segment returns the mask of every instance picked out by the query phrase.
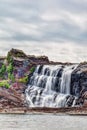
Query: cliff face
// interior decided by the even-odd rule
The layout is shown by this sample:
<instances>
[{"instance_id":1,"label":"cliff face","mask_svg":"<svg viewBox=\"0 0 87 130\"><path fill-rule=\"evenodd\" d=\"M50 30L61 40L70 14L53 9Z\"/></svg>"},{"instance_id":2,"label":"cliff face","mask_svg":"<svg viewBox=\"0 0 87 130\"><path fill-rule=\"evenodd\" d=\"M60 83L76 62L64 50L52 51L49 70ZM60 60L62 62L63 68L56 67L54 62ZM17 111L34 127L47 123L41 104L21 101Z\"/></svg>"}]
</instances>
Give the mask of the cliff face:
<instances>
[{"instance_id":1,"label":"cliff face","mask_svg":"<svg viewBox=\"0 0 87 130\"><path fill-rule=\"evenodd\" d=\"M72 74L71 81L71 89L72 87L71 91L73 95L74 94L76 93L75 90L76 87L78 89L76 90L78 95L81 91L82 90L86 88L87 88L87 64L79 64L79 65L76 69Z\"/></svg>"},{"instance_id":2,"label":"cliff face","mask_svg":"<svg viewBox=\"0 0 87 130\"><path fill-rule=\"evenodd\" d=\"M0 57L0 88L1 86L0 91L0 108L7 108L14 107L18 107L22 106L20 107L26 106L25 96L24 92L25 94L26 85L28 82L28 80L29 76L33 73L37 64L49 64L49 62L48 57L44 56L38 57L27 55L21 50L16 49L12 49L8 52L7 57Z\"/></svg>"},{"instance_id":3,"label":"cliff face","mask_svg":"<svg viewBox=\"0 0 87 130\"><path fill-rule=\"evenodd\" d=\"M71 76L71 92L73 95L77 95L79 98L77 102L77 104L80 104L82 101L83 105L86 105L87 103L87 63L85 62L81 63L80 63L76 69L77 70L74 70Z\"/></svg>"},{"instance_id":4,"label":"cliff face","mask_svg":"<svg viewBox=\"0 0 87 130\"><path fill-rule=\"evenodd\" d=\"M60 64L64 66L65 65L70 65L73 63L62 63L49 61L48 57L45 56L37 57L29 55L26 55L23 51L15 49L11 49L13 50L9 51L7 57L2 57L0 60L0 88L0 107L15 107L26 106L25 98L25 94L24 93L26 88L26 84L28 83L29 78L32 74L34 71L36 66L40 64L41 65L56 65ZM87 104L87 64L85 61L84 63L80 63L76 69L72 72L71 77L71 90L70 90L72 95L76 95L78 96L77 103L78 105L82 104L86 106ZM71 98L70 101L72 100Z\"/></svg>"}]
</instances>

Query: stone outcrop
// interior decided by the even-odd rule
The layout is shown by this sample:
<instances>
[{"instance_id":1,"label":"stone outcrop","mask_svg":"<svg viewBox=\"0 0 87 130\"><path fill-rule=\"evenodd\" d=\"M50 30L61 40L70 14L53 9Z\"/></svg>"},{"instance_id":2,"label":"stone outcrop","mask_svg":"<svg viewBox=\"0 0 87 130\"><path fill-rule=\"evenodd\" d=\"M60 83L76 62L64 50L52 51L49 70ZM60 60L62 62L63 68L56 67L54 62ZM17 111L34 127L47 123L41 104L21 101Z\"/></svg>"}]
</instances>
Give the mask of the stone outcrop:
<instances>
[{"instance_id":1,"label":"stone outcrop","mask_svg":"<svg viewBox=\"0 0 87 130\"><path fill-rule=\"evenodd\" d=\"M31 62L38 65L39 64L49 64L49 60L47 56L36 56L38 57L31 55L33 56L29 55L28 56L29 60L33 61Z\"/></svg>"},{"instance_id":2,"label":"stone outcrop","mask_svg":"<svg viewBox=\"0 0 87 130\"><path fill-rule=\"evenodd\" d=\"M80 63L77 68L76 68L72 74L71 79L71 91L72 95L77 95L79 97L77 101L77 104L81 104L85 105L83 104L87 105L87 63L85 62L81 63Z\"/></svg>"},{"instance_id":3,"label":"stone outcrop","mask_svg":"<svg viewBox=\"0 0 87 130\"><path fill-rule=\"evenodd\" d=\"M27 56L23 51L18 49L14 49L12 48L8 53L8 55L15 57L26 58L27 58Z\"/></svg>"},{"instance_id":4,"label":"stone outcrop","mask_svg":"<svg viewBox=\"0 0 87 130\"><path fill-rule=\"evenodd\" d=\"M22 107L26 106L25 99L25 91L27 82L25 80L26 77L22 77L22 76L26 76L25 75L29 77L33 72L34 68L37 64L48 64L49 62L48 57L44 56L39 57L31 56L26 55L22 50L16 49L12 49L8 52L7 57L0 57L0 69L4 63L6 65L4 66L9 66L9 64L12 64L14 69L13 68L13 73L15 77L15 82L13 83L9 80L8 82L8 75L6 71L3 76L5 76L2 78L7 77L7 78L3 79L5 80L0 79L0 82L5 81L6 81L6 85L8 83L10 85L9 89L5 88L5 87L2 83L2 87L0 89L0 108L5 108L18 107ZM18 82L19 81L21 82Z\"/></svg>"},{"instance_id":5,"label":"stone outcrop","mask_svg":"<svg viewBox=\"0 0 87 130\"><path fill-rule=\"evenodd\" d=\"M12 49L8 52L7 59L10 57L13 58L14 62L15 65L19 65L17 64L21 65L25 60L34 65L43 64L49 64L49 60L47 56L38 56L30 55L26 55L22 50L16 49Z\"/></svg>"},{"instance_id":6,"label":"stone outcrop","mask_svg":"<svg viewBox=\"0 0 87 130\"><path fill-rule=\"evenodd\" d=\"M21 107L25 106L25 97L24 92L26 88L26 86L22 84L17 84L19 85L13 86L16 84L12 84L9 89L4 88L0 88L0 108L6 108L10 107L8 108L15 107Z\"/></svg>"},{"instance_id":7,"label":"stone outcrop","mask_svg":"<svg viewBox=\"0 0 87 130\"><path fill-rule=\"evenodd\" d=\"M0 60L0 69L5 59L10 60L12 57L14 65L16 71L22 71L20 70L24 69L23 72L25 74L29 77L33 74L31 73L30 72L30 71L32 67L36 67L36 65L40 65L39 64L43 66L44 64L48 64L55 65L62 64L63 66L66 65L72 65L72 63L64 63L49 61L48 57L44 56L36 57L37 56L27 55L22 51L17 49L11 49L8 53L7 59L6 57L1 57ZM68 97L67 98L67 105L70 107L74 99L74 95L76 95L78 98L76 102L76 105L80 105L87 106L87 62L82 62L84 63L80 63L76 69L72 72L71 79L71 92L72 96ZM0 107L18 107L22 107L26 106L25 101L24 103L25 97L24 92L26 88L26 83L19 83L19 85L15 85L16 82L18 79L15 82L15 83L11 83L11 87L8 89L7 89L2 86L4 88L0 88ZM23 69L19 70L21 66L21 68Z\"/></svg>"},{"instance_id":8,"label":"stone outcrop","mask_svg":"<svg viewBox=\"0 0 87 130\"><path fill-rule=\"evenodd\" d=\"M74 95L78 94L77 95L77 97L80 93L80 91L86 88L87 88L87 64L80 64L77 68L77 70L76 68L72 74L71 79L71 93Z\"/></svg>"}]
</instances>

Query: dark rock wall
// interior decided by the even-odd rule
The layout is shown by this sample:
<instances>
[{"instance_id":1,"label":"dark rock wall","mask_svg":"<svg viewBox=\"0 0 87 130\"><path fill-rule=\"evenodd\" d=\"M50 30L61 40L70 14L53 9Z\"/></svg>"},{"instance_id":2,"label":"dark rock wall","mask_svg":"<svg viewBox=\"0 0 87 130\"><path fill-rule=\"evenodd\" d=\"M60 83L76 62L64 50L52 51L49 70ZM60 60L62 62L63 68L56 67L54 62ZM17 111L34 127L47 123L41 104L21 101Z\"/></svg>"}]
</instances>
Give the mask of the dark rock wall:
<instances>
[{"instance_id":1,"label":"dark rock wall","mask_svg":"<svg viewBox=\"0 0 87 130\"><path fill-rule=\"evenodd\" d=\"M73 95L77 95L75 96L81 97L82 95L81 91L82 92L83 90L83 92L87 91L87 63L86 65L82 64L81 63L73 73L72 72L71 79L71 94Z\"/></svg>"}]
</instances>

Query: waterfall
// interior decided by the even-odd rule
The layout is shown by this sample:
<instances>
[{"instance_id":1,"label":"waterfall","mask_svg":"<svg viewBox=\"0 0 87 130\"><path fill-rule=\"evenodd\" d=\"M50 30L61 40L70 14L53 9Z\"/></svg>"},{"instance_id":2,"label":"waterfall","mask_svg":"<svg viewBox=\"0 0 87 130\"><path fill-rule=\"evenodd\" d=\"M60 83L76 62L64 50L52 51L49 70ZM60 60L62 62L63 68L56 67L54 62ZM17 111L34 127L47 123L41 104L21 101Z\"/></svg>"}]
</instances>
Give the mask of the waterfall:
<instances>
[{"instance_id":1,"label":"waterfall","mask_svg":"<svg viewBox=\"0 0 87 130\"><path fill-rule=\"evenodd\" d=\"M38 65L35 70L35 71L31 77L29 81L29 84L27 89L26 90L26 98L28 103L30 107L65 107L71 105L73 105L75 101L75 97L72 97L71 93L70 92L71 80L71 76L72 72L76 69L77 65L75 64L73 65L64 65L66 66L60 65Z\"/></svg>"},{"instance_id":2,"label":"waterfall","mask_svg":"<svg viewBox=\"0 0 87 130\"><path fill-rule=\"evenodd\" d=\"M71 75L74 69L76 69L77 65L73 66L75 65L71 65L71 66L66 67L68 66L66 66L63 71L62 77L61 80L62 78L61 83L60 87L61 85L60 90L61 93L70 94L70 87L71 79Z\"/></svg>"}]
</instances>

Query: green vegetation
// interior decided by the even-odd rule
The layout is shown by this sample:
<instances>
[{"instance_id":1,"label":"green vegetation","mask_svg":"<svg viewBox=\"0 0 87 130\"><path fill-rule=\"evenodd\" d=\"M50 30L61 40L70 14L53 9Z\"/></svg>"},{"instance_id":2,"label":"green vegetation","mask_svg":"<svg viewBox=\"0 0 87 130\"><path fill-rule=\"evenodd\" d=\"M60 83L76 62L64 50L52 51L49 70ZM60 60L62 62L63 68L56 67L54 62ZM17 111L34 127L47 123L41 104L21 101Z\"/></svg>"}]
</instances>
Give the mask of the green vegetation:
<instances>
[{"instance_id":1,"label":"green vegetation","mask_svg":"<svg viewBox=\"0 0 87 130\"><path fill-rule=\"evenodd\" d=\"M19 57L24 57L24 55L21 51L19 54L18 52L16 56Z\"/></svg>"},{"instance_id":2,"label":"green vegetation","mask_svg":"<svg viewBox=\"0 0 87 130\"><path fill-rule=\"evenodd\" d=\"M7 72L11 74L12 74L13 70L13 66L11 62L7 67Z\"/></svg>"},{"instance_id":3,"label":"green vegetation","mask_svg":"<svg viewBox=\"0 0 87 130\"><path fill-rule=\"evenodd\" d=\"M32 73L35 71L35 67L32 67L30 70L31 74Z\"/></svg>"},{"instance_id":4,"label":"green vegetation","mask_svg":"<svg viewBox=\"0 0 87 130\"><path fill-rule=\"evenodd\" d=\"M16 70L21 68L16 68L16 67L15 65L14 67L14 62L13 58L16 57L21 57L19 58L23 57L26 58L26 54L19 50L12 49L10 52L9 51L7 57L6 62L3 62L3 64L1 68L0 69L0 79L1 79L0 83L0 87L4 87L9 88L10 86L10 82L13 83L17 81L21 83L25 83L25 85L28 81L28 77L26 73L26 69L25 72L24 77L19 79L17 78L19 77L17 77L19 73L17 73L20 71L17 71L17 72L13 70L17 69ZM30 71L32 74L35 70L35 67L33 67L35 66L31 67Z\"/></svg>"},{"instance_id":5,"label":"green vegetation","mask_svg":"<svg viewBox=\"0 0 87 130\"><path fill-rule=\"evenodd\" d=\"M23 51L16 49L11 49L10 53L9 51L7 57L8 62L12 56L17 57L24 57L25 59L26 55Z\"/></svg>"},{"instance_id":6,"label":"green vegetation","mask_svg":"<svg viewBox=\"0 0 87 130\"><path fill-rule=\"evenodd\" d=\"M7 59L8 63L14 64L13 63L13 59L10 53L11 52L8 52Z\"/></svg>"},{"instance_id":7,"label":"green vegetation","mask_svg":"<svg viewBox=\"0 0 87 130\"><path fill-rule=\"evenodd\" d=\"M6 66L3 64L0 70L0 77L4 78L3 77L6 71Z\"/></svg>"},{"instance_id":8,"label":"green vegetation","mask_svg":"<svg viewBox=\"0 0 87 130\"><path fill-rule=\"evenodd\" d=\"M15 78L13 74L11 74L11 78L10 78L12 82L15 82Z\"/></svg>"},{"instance_id":9,"label":"green vegetation","mask_svg":"<svg viewBox=\"0 0 87 130\"><path fill-rule=\"evenodd\" d=\"M23 83L27 83L28 81L28 76L24 77L18 80L19 82Z\"/></svg>"},{"instance_id":10,"label":"green vegetation","mask_svg":"<svg viewBox=\"0 0 87 130\"><path fill-rule=\"evenodd\" d=\"M0 87L4 87L9 88L10 86L10 85L7 80L2 80L4 81L0 81Z\"/></svg>"},{"instance_id":11,"label":"green vegetation","mask_svg":"<svg viewBox=\"0 0 87 130\"><path fill-rule=\"evenodd\" d=\"M8 78L13 82L15 82L15 78L13 74L9 73L8 74Z\"/></svg>"},{"instance_id":12,"label":"green vegetation","mask_svg":"<svg viewBox=\"0 0 87 130\"><path fill-rule=\"evenodd\" d=\"M8 63L10 64L6 67L7 66L3 64L0 70L0 76L2 80L2 81L0 81L0 87L4 87L9 88L10 86L9 82L7 81L9 80L3 80L4 79L5 79L6 72L8 74L8 78L13 82L15 81L15 78L13 74L13 68L14 70L13 65L12 63ZM12 62L11 59L10 61Z\"/></svg>"},{"instance_id":13,"label":"green vegetation","mask_svg":"<svg viewBox=\"0 0 87 130\"><path fill-rule=\"evenodd\" d=\"M10 57L10 52L8 52L7 59L8 63L10 63L11 55Z\"/></svg>"},{"instance_id":14,"label":"green vegetation","mask_svg":"<svg viewBox=\"0 0 87 130\"><path fill-rule=\"evenodd\" d=\"M13 64L13 58L11 56L10 52L8 52L7 59L7 60L9 64L6 69L6 70L8 74L8 78L13 82L15 81L15 78L13 74L12 74L14 69Z\"/></svg>"},{"instance_id":15,"label":"green vegetation","mask_svg":"<svg viewBox=\"0 0 87 130\"><path fill-rule=\"evenodd\" d=\"M9 53L8 52L7 62L8 60L8 65L7 67L4 63L2 66L0 70L0 77L1 79L5 79L5 75L8 75L8 77L13 83L15 80L15 78L13 74L14 67L13 66L13 59L11 58ZM1 87L3 85L1 82ZM8 84L5 85L8 86Z\"/></svg>"},{"instance_id":16,"label":"green vegetation","mask_svg":"<svg viewBox=\"0 0 87 130\"><path fill-rule=\"evenodd\" d=\"M15 80L15 76L14 78L13 72L14 68L12 63L8 63L10 64L7 66L8 77L13 83Z\"/></svg>"}]
</instances>

